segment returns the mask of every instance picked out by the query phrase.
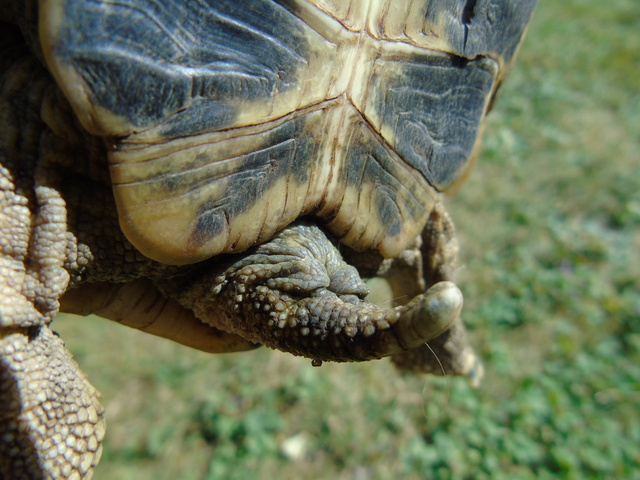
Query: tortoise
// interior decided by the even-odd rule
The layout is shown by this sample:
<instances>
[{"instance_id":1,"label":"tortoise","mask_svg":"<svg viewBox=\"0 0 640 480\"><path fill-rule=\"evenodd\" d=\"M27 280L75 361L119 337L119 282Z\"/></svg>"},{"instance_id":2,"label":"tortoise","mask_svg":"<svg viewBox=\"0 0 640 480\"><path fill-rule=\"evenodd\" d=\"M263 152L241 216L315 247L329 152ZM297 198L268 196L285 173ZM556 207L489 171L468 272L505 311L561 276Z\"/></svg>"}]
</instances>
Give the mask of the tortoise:
<instances>
[{"instance_id":1,"label":"tortoise","mask_svg":"<svg viewBox=\"0 0 640 480\"><path fill-rule=\"evenodd\" d=\"M0 478L90 478L99 459L105 427L98 396L49 325L59 311L98 315L208 352L246 351L262 344L321 361L362 361L391 355L398 368L480 378L482 366L467 341L461 319L462 295L451 279L457 246L453 225L444 207L443 194L462 182L477 153L480 128L515 57L536 0L415 1L247 0L156 1L152 0L8 0L0 5L0 226ZM367 296L370 288L385 290L394 303L379 308Z\"/></svg>"}]
</instances>

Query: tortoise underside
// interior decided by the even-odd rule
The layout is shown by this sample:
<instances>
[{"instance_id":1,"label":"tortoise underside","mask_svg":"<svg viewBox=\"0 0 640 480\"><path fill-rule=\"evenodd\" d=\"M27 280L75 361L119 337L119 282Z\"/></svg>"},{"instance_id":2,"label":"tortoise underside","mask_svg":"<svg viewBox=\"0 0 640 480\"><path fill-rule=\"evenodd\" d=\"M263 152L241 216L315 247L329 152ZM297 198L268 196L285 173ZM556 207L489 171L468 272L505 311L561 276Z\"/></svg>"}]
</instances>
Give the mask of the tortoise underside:
<instances>
[{"instance_id":1,"label":"tortoise underside","mask_svg":"<svg viewBox=\"0 0 640 480\"><path fill-rule=\"evenodd\" d=\"M522 31L499 40L480 36L490 21L524 23L528 16L502 5L478 2L471 17L461 3L434 12L427 2L408 2L406 6L384 2L319 3L255 0L243 2L143 2L99 2L47 0L41 11L41 38L49 65L86 129L109 140L112 179L122 226L130 241L145 254L164 263L190 263L222 252L241 251L267 238L302 215L312 214L323 220L330 231L348 245L360 249L373 248L390 257L402 251L421 230L438 194L461 175L474 149L479 126L504 65L510 61Z\"/></svg>"}]
</instances>

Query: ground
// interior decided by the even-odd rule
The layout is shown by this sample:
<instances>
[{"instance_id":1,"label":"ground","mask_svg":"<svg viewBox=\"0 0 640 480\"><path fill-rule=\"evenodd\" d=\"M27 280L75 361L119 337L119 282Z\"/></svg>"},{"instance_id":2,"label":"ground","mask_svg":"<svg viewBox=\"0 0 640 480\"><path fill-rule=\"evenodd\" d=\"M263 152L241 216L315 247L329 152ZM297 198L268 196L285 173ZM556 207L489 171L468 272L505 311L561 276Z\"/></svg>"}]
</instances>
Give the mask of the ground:
<instances>
[{"instance_id":1,"label":"ground","mask_svg":"<svg viewBox=\"0 0 640 480\"><path fill-rule=\"evenodd\" d=\"M215 479L272 478L363 479L640 478L640 411L640 335L636 332L640 314L640 177L635 173L640 145L640 88L637 77L640 55L640 4L635 0L574 0L539 3L518 61L489 120L481 159L461 192L447 202L461 239L462 255L457 278L466 298L465 319L476 347L485 360L487 378L480 390L473 390L461 379L402 376L386 360L362 365L329 365L312 369L309 361L266 350L213 357L97 319L60 318L53 323L95 386L103 392L108 424L104 456L95 473L95 479Z\"/></svg>"}]
</instances>

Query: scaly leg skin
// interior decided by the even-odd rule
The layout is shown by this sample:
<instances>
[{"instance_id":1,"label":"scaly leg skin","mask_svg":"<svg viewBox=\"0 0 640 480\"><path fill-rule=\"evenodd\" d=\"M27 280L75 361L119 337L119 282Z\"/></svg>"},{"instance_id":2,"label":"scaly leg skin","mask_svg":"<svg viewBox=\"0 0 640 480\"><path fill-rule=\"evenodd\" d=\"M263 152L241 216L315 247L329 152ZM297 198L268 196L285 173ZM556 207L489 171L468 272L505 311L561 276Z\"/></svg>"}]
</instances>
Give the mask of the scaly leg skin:
<instances>
[{"instance_id":1,"label":"scaly leg skin","mask_svg":"<svg viewBox=\"0 0 640 480\"><path fill-rule=\"evenodd\" d=\"M442 282L412 299L406 306L390 309L379 308L363 299L368 292L356 269L343 261L336 247L316 225L297 224L289 227L269 241L240 255L232 256L230 261L216 271L203 270L201 275L192 275L180 281L169 281L158 286L164 293L193 311L197 317L215 327L241 336L247 340L319 361L361 361L379 358L412 349L441 334L456 320L462 305L462 295L455 285L449 282Z\"/></svg>"},{"instance_id":2,"label":"scaly leg skin","mask_svg":"<svg viewBox=\"0 0 640 480\"><path fill-rule=\"evenodd\" d=\"M28 329L8 328L0 330L0 442L0 479L89 479L95 466L100 459L105 428L103 409L98 400L100 394L86 379L59 338L46 326Z\"/></svg>"},{"instance_id":3,"label":"scaly leg skin","mask_svg":"<svg viewBox=\"0 0 640 480\"><path fill-rule=\"evenodd\" d=\"M48 327L57 311L58 299L69 283L69 274L65 269L72 239L67 229L65 201L50 183L51 179L35 160L43 152L56 157L39 115L44 110L42 98L48 98L50 81L43 75L37 61L29 57L11 64L16 54L9 43L0 46L0 142L0 478L7 480L89 479L100 456L104 428L103 409L99 402L99 395L82 374L61 341Z\"/></svg>"}]
</instances>

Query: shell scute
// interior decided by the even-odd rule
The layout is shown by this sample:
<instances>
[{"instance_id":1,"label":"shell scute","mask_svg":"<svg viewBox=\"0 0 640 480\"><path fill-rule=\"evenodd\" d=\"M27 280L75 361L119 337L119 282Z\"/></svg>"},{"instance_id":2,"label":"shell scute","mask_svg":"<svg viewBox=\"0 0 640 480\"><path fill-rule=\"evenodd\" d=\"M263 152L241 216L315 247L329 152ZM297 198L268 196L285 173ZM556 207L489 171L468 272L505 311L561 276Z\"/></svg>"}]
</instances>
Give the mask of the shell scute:
<instances>
[{"instance_id":1,"label":"shell scute","mask_svg":"<svg viewBox=\"0 0 640 480\"><path fill-rule=\"evenodd\" d=\"M459 175L463 174L476 141L479 126L492 91L498 68L492 60L484 59L460 62L460 58L441 55L423 55L410 58L378 59L375 63L370 97L365 113L369 118L379 119L380 131L402 158L420 171L429 182L440 190L445 190Z\"/></svg>"},{"instance_id":2,"label":"shell scute","mask_svg":"<svg viewBox=\"0 0 640 480\"><path fill-rule=\"evenodd\" d=\"M389 257L397 254L409 245L423 227L440 190L444 190L465 172L474 151L480 123L522 35L534 1L465 1L445 2L398 0L336 2L332 1L208 0L189 2L42 0L41 35L48 64L86 129L115 145L109 156L111 176L122 228L131 242L144 254L164 263L192 263L220 253L240 251L264 240L302 215L315 215L336 236L352 248L375 249Z\"/></svg>"}]
</instances>

